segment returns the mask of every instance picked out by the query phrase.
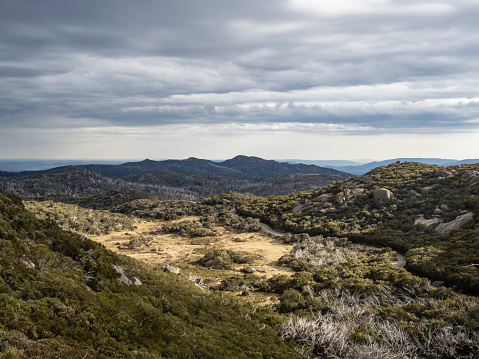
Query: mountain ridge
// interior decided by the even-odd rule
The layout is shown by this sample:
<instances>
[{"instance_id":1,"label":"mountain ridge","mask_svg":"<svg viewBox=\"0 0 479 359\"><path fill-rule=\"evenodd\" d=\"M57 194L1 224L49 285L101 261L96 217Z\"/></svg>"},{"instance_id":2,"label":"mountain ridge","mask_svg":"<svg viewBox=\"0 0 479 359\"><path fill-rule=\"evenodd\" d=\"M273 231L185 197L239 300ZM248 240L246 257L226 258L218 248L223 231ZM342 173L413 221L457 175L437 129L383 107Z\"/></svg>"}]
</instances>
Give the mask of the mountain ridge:
<instances>
[{"instance_id":1,"label":"mountain ridge","mask_svg":"<svg viewBox=\"0 0 479 359\"><path fill-rule=\"evenodd\" d=\"M382 166L386 166L396 162L416 162L425 164L430 165L449 166L463 164L471 164L478 163L479 159L470 159L458 160L454 159L432 158L396 158L379 161L374 161L359 165L348 165L344 166L338 165L325 166L356 175L361 175L366 173L370 171L375 168Z\"/></svg>"},{"instance_id":2,"label":"mountain ridge","mask_svg":"<svg viewBox=\"0 0 479 359\"><path fill-rule=\"evenodd\" d=\"M136 175L144 173L163 172L169 172L201 175L218 174L246 174L254 177L271 176L282 174L321 174L337 176L348 174L341 171L314 165L293 164L271 160L267 160L257 157L251 157L240 155L231 159L220 162L192 157L182 160L171 159L159 161L147 159L141 161L131 162L126 162L118 165L112 164L97 164L77 165L76 167L104 176L112 178L118 178L130 175ZM13 172L0 171L1 176L18 177L28 175L44 173L54 173L62 171L69 166L60 166L44 170Z\"/></svg>"}]
</instances>

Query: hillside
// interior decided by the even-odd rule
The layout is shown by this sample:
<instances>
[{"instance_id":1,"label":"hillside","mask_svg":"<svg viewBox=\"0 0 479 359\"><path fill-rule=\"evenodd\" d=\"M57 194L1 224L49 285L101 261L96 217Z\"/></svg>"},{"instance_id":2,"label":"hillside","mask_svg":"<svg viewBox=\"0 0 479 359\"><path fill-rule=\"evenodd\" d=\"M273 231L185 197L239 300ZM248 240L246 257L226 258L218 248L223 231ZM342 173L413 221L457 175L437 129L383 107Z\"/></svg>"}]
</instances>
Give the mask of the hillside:
<instances>
[{"instance_id":1,"label":"hillside","mask_svg":"<svg viewBox=\"0 0 479 359\"><path fill-rule=\"evenodd\" d=\"M282 210L285 197L260 198L232 193L207 197L197 201L163 201L148 199L139 199L119 206L116 211L141 218L144 222L135 229L92 237L112 250L139 259L157 268L166 265L171 272L187 273L189 279L199 287L214 292L219 291L223 296L236 295L248 300L257 308L272 308L277 314L277 332L281 337L295 340L307 357L368 359L372 358L474 358L479 349L479 299L455 292L437 281L432 283L427 279L410 273L399 265L396 254L391 249L374 247L348 241L346 237L311 236L306 233L270 235L262 230L257 219L239 216L238 212L250 205L269 204L271 208L259 207L265 217L271 212ZM322 190L334 191L336 184ZM312 192L297 193L300 197ZM51 210L51 205L46 203L47 210Z\"/></svg>"},{"instance_id":2,"label":"hillside","mask_svg":"<svg viewBox=\"0 0 479 359\"><path fill-rule=\"evenodd\" d=\"M473 294L479 294L479 244L479 165L462 165L446 167L407 162L377 168L365 175L312 191L267 199L255 198L238 206L238 213L258 218L276 228L295 233L343 237L358 242L390 247L403 253L409 259L407 268L427 277Z\"/></svg>"},{"instance_id":3,"label":"hillside","mask_svg":"<svg viewBox=\"0 0 479 359\"><path fill-rule=\"evenodd\" d=\"M394 163L398 161L403 162L416 162L424 164L444 166L451 166L463 164L474 164L479 162L479 159L473 159L459 160L453 159L431 158L397 158L380 161L375 161L357 165L358 164L350 164L342 165L344 164L333 163L326 166L333 168L337 170L342 171L356 175L361 175L366 173L377 167L384 166Z\"/></svg>"},{"instance_id":4,"label":"hillside","mask_svg":"<svg viewBox=\"0 0 479 359\"><path fill-rule=\"evenodd\" d=\"M272 176L280 174L322 174L335 176L344 175L345 173L329 168L325 168L314 165L296 164L292 164L284 162L279 162L272 160L265 160L261 158L250 156L240 156L235 157L232 159L220 162L222 166L240 171L242 173L252 176Z\"/></svg>"},{"instance_id":5,"label":"hillside","mask_svg":"<svg viewBox=\"0 0 479 359\"><path fill-rule=\"evenodd\" d=\"M118 165L104 165L98 164L84 165L78 166L81 168L108 177L114 178L145 173L162 172L187 173L200 175L209 174L237 174L242 172L222 166L212 161L194 158L189 158L184 160L175 160L155 161L147 159L139 162L130 162Z\"/></svg>"},{"instance_id":6,"label":"hillside","mask_svg":"<svg viewBox=\"0 0 479 359\"><path fill-rule=\"evenodd\" d=\"M37 220L24 210L18 197L0 194L0 235L2 245L0 265L2 312L0 350L21 357L142 357L146 358L229 357L290 357L367 359L372 358L476 358L479 351L479 265L479 164L445 167L408 162L380 167L366 174L313 190L268 198L236 193L212 195L193 201L169 201L137 198L129 202L111 202L110 210L121 215L50 202L34 203L32 209L40 217L49 217L84 234L97 222L95 241L61 230L51 221ZM105 195L88 197L97 205L105 200ZM296 350L284 339L298 343ZM143 260L143 264L126 256ZM266 229L268 223L276 232Z\"/></svg>"},{"instance_id":7,"label":"hillside","mask_svg":"<svg viewBox=\"0 0 479 359\"><path fill-rule=\"evenodd\" d=\"M282 174L264 177L255 177L247 175L194 175L188 174L161 172L163 173L148 173L123 177L122 179L128 182L140 184L181 188L196 194L200 197L213 194L218 194L230 192L249 193L259 196L267 196L289 194L300 191L308 190L329 185L336 182L341 179L350 178L350 175L341 175L335 176L331 175L309 174Z\"/></svg>"},{"instance_id":8,"label":"hillside","mask_svg":"<svg viewBox=\"0 0 479 359\"><path fill-rule=\"evenodd\" d=\"M71 166L47 171L20 173L0 173L0 185L6 193L16 194L25 199L36 200L50 200L81 204L91 208L91 198L84 199L83 197L92 195L101 194L106 198L112 195L112 191L117 191L115 197L119 199L118 190L125 194L123 202L134 199L131 195L141 198L157 197L163 199L194 199L207 195L224 193L234 191L242 193L250 193L261 196L282 195L316 188L334 183L339 180L351 177L346 174L333 175L315 174L281 174L264 177L257 177L241 174L208 174L204 175L167 172L144 173L117 178L110 178L78 167Z\"/></svg>"},{"instance_id":9,"label":"hillside","mask_svg":"<svg viewBox=\"0 0 479 359\"><path fill-rule=\"evenodd\" d=\"M109 251L87 238L62 230L51 220L38 220L25 210L18 197L5 195L0 193L0 358L140 358L290 358L301 357L290 344L280 339L272 328L278 322L277 315L270 311L254 308L246 302L227 296L201 290L182 275L171 274Z\"/></svg>"}]
</instances>

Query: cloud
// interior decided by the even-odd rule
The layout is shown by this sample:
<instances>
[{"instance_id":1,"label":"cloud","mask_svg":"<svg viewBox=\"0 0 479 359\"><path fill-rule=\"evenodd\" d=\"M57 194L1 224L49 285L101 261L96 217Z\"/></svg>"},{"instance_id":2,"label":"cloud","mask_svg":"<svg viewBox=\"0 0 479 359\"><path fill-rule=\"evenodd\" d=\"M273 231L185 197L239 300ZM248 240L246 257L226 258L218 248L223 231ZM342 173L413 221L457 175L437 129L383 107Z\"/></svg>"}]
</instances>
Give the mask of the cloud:
<instances>
[{"instance_id":1,"label":"cloud","mask_svg":"<svg viewBox=\"0 0 479 359\"><path fill-rule=\"evenodd\" d=\"M132 135L117 129L145 128L146 132L162 128L189 133L188 128L202 129L218 136L229 136L233 133L327 133L331 135L396 134L415 134L462 133L478 129L479 111L477 93L479 79L477 67L479 27L477 20L479 5L467 0L450 1L337 0L333 1L273 0L239 2L219 0L137 1L99 1L21 0L3 3L0 16L0 124L5 132L24 127L49 130L42 132L44 142L53 128L104 130L109 127L119 136Z\"/></svg>"}]
</instances>

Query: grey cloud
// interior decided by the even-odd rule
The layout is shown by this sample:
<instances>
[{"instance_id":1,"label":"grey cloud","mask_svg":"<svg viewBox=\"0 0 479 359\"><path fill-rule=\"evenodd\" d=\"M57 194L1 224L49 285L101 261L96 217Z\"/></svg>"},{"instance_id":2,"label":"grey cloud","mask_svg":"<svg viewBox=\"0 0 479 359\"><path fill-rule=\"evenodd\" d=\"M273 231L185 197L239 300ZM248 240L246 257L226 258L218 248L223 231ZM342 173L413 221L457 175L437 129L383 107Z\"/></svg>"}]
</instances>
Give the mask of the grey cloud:
<instances>
[{"instance_id":1,"label":"grey cloud","mask_svg":"<svg viewBox=\"0 0 479 359\"><path fill-rule=\"evenodd\" d=\"M3 2L0 17L0 79L4 85L0 89L0 124L54 126L59 122L81 126L84 119L124 126L131 125L147 126L172 123L295 122L357 124L383 131L445 131L449 128L475 129L479 111L476 103L441 105L426 107L415 106L381 107L386 101L412 102L427 99L475 97L478 74L476 68L479 7L467 1L449 2L416 2L394 1L378 7L343 13L338 9L325 14L296 8L287 1L228 1L220 0L140 1L20 0ZM406 83L405 89L395 88L385 92L374 91L379 85ZM292 105L296 102L317 101L317 106ZM325 101L337 101L338 108L324 106ZM318 88L331 89L331 94L316 92ZM272 107L260 105L267 102L278 104Z\"/></svg>"}]
</instances>

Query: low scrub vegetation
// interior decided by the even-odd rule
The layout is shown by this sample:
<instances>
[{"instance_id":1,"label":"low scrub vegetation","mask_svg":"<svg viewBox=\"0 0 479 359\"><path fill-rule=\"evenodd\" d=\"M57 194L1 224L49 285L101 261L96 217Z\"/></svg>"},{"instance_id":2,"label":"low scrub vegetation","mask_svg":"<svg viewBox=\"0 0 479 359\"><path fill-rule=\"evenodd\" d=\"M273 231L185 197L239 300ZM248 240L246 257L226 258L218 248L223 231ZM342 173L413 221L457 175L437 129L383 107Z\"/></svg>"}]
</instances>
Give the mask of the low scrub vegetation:
<instances>
[{"instance_id":1,"label":"low scrub vegetation","mask_svg":"<svg viewBox=\"0 0 479 359\"><path fill-rule=\"evenodd\" d=\"M200 289L186 277L165 272L159 268L150 267L135 260L109 252L100 245L74 233L65 231L50 219L40 220L25 210L19 197L5 195L0 192L0 357L33 358L222 358L300 358L292 343L279 339L273 328L279 321L278 315L267 309L256 310L245 301ZM123 276L141 281L129 285L120 280Z\"/></svg>"},{"instance_id":2,"label":"low scrub vegetation","mask_svg":"<svg viewBox=\"0 0 479 359\"><path fill-rule=\"evenodd\" d=\"M41 202L25 202L25 207L39 219L51 219L58 223L63 229L86 235L96 235L107 234L113 231L126 230L131 230L135 228L137 220L129 216L120 214L83 208L75 205L49 201Z\"/></svg>"},{"instance_id":3,"label":"low scrub vegetation","mask_svg":"<svg viewBox=\"0 0 479 359\"><path fill-rule=\"evenodd\" d=\"M291 195L266 198L255 197L245 198L236 202L236 208L239 214L259 219L275 228L295 234L306 233L312 236L319 236L345 238L353 242L366 243L382 247L389 247L406 255L409 260L407 268L434 281L442 281L452 287L475 295L479 294L479 236L479 164L445 167L407 162L376 168L367 174L312 191L295 193ZM450 223L467 212L471 219L457 228L452 226L450 231L439 233L436 229L437 224ZM374 192L383 188L383 193L389 192L391 197L384 199L376 198ZM432 224L427 225L416 222L418 218L430 219Z\"/></svg>"},{"instance_id":4,"label":"low scrub vegetation","mask_svg":"<svg viewBox=\"0 0 479 359\"><path fill-rule=\"evenodd\" d=\"M210 267L214 269L230 269L232 264L251 264L254 262L250 256L231 250L214 250L206 255L198 261L198 264L205 267Z\"/></svg>"}]
</instances>

